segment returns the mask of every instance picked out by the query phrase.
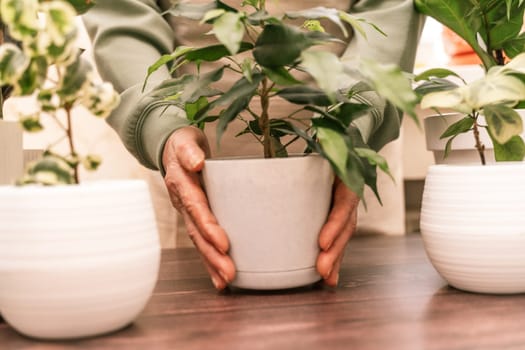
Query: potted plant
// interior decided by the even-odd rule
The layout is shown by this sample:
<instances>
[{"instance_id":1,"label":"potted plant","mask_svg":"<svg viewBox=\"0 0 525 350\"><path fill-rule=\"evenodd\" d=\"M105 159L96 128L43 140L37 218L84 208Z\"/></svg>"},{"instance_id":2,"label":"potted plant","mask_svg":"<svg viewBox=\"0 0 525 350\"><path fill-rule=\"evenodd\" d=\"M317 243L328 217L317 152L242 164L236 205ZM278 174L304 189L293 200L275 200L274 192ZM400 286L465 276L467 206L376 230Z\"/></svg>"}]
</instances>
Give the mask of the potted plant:
<instances>
[{"instance_id":1,"label":"potted plant","mask_svg":"<svg viewBox=\"0 0 525 350\"><path fill-rule=\"evenodd\" d=\"M140 181L115 181L79 183L79 165L93 170L100 162L99 157L91 155L81 156L75 149L72 127L77 109L86 108L95 116L104 117L117 105L119 100L111 85L97 80L90 65L81 55L76 43L77 28L75 22L77 11L85 11L94 1L75 1L1 0L0 5L1 18L18 44L4 43L0 48L0 84L13 87L13 96L34 96L37 108L29 114L20 116L20 123L27 132L41 130L44 117L58 124L64 131L63 139L70 148L68 153L62 154L54 149L55 141L44 153L43 158L30 166L16 186L0 186L0 309L5 320L18 331L28 336L47 339L85 337L116 330L130 323L142 310L149 298L156 282L160 255L159 245L149 191L145 183Z\"/></svg>"},{"instance_id":2,"label":"potted plant","mask_svg":"<svg viewBox=\"0 0 525 350\"><path fill-rule=\"evenodd\" d=\"M22 130L16 121L9 121L4 119L3 108L2 109L6 97L9 95L10 87L6 86L1 89L0 94L0 178L0 184L9 184L22 175L23 167L23 159ZM0 44L9 41L9 37L4 25L0 21Z\"/></svg>"},{"instance_id":3,"label":"potted plant","mask_svg":"<svg viewBox=\"0 0 525 350\"><path fill-rule=\"evenodd\" d=\"M362 197L365 185L377 193L376 183L377 167L388 173L388 165L359 129L374 108L359 94L375 90L395 106L409 112L413 117L416 97L399 67L362 60L359 70L351 69L340 57L321 46L341 42L334 34L327 33L320 20L330 20L346 35L348 24L357 32L365 33L362 27L370 24L343 11L321 7L287 12L279 16L268 13L263 0L244 1L242 8L233 8L218 0L199 5L180 2L173 6L169 13L209 24L217 41L202 47L179 47L171 54L162 57L150 67L148 74L169 63L176 77L162 83L153 93L163 98L163 104L179 106L193 125L203 127L210 122L216 122L216 138L218 143L232 121L241 120L246 125L238 136L255 138L261 145L260 157L238 159L207 159L202 176L211 208L230 240L230 254L237 267L236 278L231 284L236 287L260 289L274 289L295 287L310 284L320 279L315 268L315 261L319 251L317 237L329 210L334 172L352 191ZM232 85L220 91L216 86L226 72L236 76ZM303 141L306 152L288 157L290 144ZM270 108L278 100L285 101L292 109L290 113ZM395 135L399 130L397 125L390 131ZM180 68L187 70L185 74L179 73Z\"/></svg>"},{"instance_id":4,"label":"potted plant","mask_svg":"<svg viewBox=\"0 0 525 350\"><path fill-rule=\"evenodd\" d=\"M445 279L453 286L468 291L494 293L516 293L525 291L525 262L522 254L525 244L522 197L525 193L522 183L525 167L522 161L525 154L525 145L521 136L523 129L522 119L516 110L525 99L525 36L521 33L525 4L522 0L494 1L481 0L472 1L416 0L416 7L422 12L436 19L465 40L481 60L485 73L482 77L467 84L458 85L450 79L461 79L459 75L447 69L432 69L416 76L415 80L421 82L415 89L421 97L421 107L426 108L453 110L462 115L439 136L445 141L445 156L454 149L456 139L465 135L470 136L478 157L478 163L439 165L430 166L426 180L421 213L421 231L430 260ZM486 131L486 139L493 144L495 165L487 159L485 142L480 135L482 130Z\"/></svg>"}]
</instances>

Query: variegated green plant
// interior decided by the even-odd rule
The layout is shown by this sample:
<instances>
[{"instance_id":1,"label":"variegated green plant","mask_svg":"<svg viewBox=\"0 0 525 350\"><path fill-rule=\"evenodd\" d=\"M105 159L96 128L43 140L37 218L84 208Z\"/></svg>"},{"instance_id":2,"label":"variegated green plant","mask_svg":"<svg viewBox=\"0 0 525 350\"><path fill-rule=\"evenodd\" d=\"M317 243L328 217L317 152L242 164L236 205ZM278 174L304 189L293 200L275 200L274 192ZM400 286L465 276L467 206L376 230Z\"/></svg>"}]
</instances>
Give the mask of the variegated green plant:
<instances>
[{"instance_id":1,"label":"variegated green plant","mask_svg":"<svg viewBox=\"0 0 525 350\"><path fill-rule=\"evenodd\" d=\"M479 128L486 128L494 146L496 161L505 161L522 160L525 155L525 143L520 135L523 131L523 123L519 114L515 111L525 100L525 35L522 31L525 6L525 0L415 0L416 7L422 12L435 19L456 33L469 44L480 59L485 71L484 77L467 84L457 73L447 69L431 69L416 76L416 82L421 82L416 89L421 98L421 108L443 108L463 113L465 117L453 124L440 137L448 139L445 154L450 152L454 138L461 133L473 132L475 145L480 155L481 163L485 164L484 146L479 138ZM464 85L459 85L452 81L449 77L462 79ZM484 116L483 123L479 117Z\"/></svg>"},{"instance_id":2,"label":"variegated green plant","mask_svg":"<svg viewBox=\"0 0 525 350\"><path fill-rule=\"evenodd\" d=\"M100 162L100 157L93 155L80 156L75 150L72 125L75 108L87 108L94 116L105 117L119 103L119 97L111 84L97 80L92 67L81 55L81 51L77 45L77 28L75 18L78 14L88 10L94 1L90 0L51 1L37 0L0 0L0 17L6 31L3 37L12 39L0 45L0 85L12 87L12 96L33 96L37 101L38 109L20 117L21 124L26 131L33 132L42 130L41 118L47 117L54 121L64 132L63 137L45 150L43 159L35 163L27 169L21 183L64 184L78 183L79 179L78 172L80 163L88 170L95 169ZM64 155L53 151L53 146L65 138L69 146L69 153Z\"/></svg>"},{"instance_id":3,"label":"variegated green plant","mask_svg":"<svg viewBox=\"0 0 525 350\"><path fill-rule=\"evenodd\" d=\"M264 0L244 0L239 8L233 8L217 0L203 5L178 1L169 12L173 15L186 17L201 23L209 23L218 42L204 47L179 47L171 54L162 57L149 68L148 76L165 64L170 64L176 77L163 83L157 90L157 95L184 109L187 117L193 124L202 127L208 122L218 120L216 132L218 141L230 122L238 118L246 123L246 128L241 134L254 136L260 142L265 157L287 156L287 147L299 138L305 141L310 152L317 152L328 159L339 178L361 197L366 184L377 194L376 185L377 167L388 173L388 167L384 159L364 141L355 122L372 108L357 97L358 93L374 89L399 108L415 117L413 109L417 100L409 82L399 68L393 65L380 65L370 61L362 62L359 72L350 68L336 55L327 50L313 48L326 44L343 42L325 31L320 20L329 19L347 36L349 27L365 36L362 26L374 25L345 12L329 8L319 7L285 13L282 17L273 15L266 10ZM270 115L270 106L275 99L283 99L296 108L289 115L278 117ZM233 85L223 91L217 89L215 83L227 72L238 76ZM179 68L193 65L195 74L179 74ZM250 104L254 99L258 100L260 113ZM291 24L293 19L305 19L300 26ZM203 69L209 63L215 64L213 69Z\"/></svg>"}]
</instances>

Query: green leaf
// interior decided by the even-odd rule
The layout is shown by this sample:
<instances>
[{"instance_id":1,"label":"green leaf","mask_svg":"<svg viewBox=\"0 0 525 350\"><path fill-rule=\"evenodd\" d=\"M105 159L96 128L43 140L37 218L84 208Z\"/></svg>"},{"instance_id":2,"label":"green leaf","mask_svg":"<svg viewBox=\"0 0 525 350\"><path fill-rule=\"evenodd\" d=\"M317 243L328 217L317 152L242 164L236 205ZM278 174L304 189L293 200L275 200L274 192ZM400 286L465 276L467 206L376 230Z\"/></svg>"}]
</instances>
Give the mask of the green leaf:
<instances>
[{"instance_id":1,"label":"green leaf","mask_svg":"<svg viewBox=\"0 0 525 350\"><path fill-rule=\"evenodd\" d=\"M497 141L500 144L506 144L513 136L520 135L523 131L523 125L521 117L515 110L509 107L501 105L495 105L491 106L486 106L483 110L489 131L493 139Z\"/></svg>"},{"instance_id":2,"label":"green leaf","mask_svg":"<svg viewBox=\"0 0 525 350\"><path fill-rule=\"evenodd\" d=\"M270 133L271 136L278 138L282 137L286 135L294 134L294 130L293 125L289 122L285 120L281 119L270 119L269 121Z\"/></svg>"},{"instance_id":3,"label":"green leaf","mask_svg":"<svg viewBox=\"0 0 525 350\"><path fill-rule=\"evenodd\" d=\"M505 53L509 58L513 58L519 54L525 52L525 33L522 33L514 38L507 40L503 46L503 49Z\"/></svg>"},{"instance_id":4,"label":"green leaf","mask_svg":"<svg viewBox=\"0 0 525 350\"><path fill-rule=\"evenodd\" d=\"M496 65L496 61L487 53L484 50L478 41L478 33L483 33L484 29L482 25L482 15L476 9L476 1L464 0L457 0L453 1L447 0L414 0L415 6L418 11L428 16L433 18L453 31L466 41L473 49L482 61L484 66L488 68L492 66ZM486 40L486 35L481 36Z\"/></svg>"},{"instance_id":5,"label":"green leaf","mask_svg":"<svg viewBox=\"0 0 525 350\"><path fill-rule=\"evenodd\" d=\"M71 4L75 9L78 15L80 15L86 13L89 9L95 5L97 1L93 0L67 0L67 2Z\"/></svg>"},{"instance_id":6,"label":"green leaf","mask_svg":"<svg viewBox=\"0 0 525 350\"><path fill-rule=\"evenodd\" d=\"M143 84L142 90L144 91L148 80L151 75L160 68L182 56L193 49L193 48L185 46L179 46L172 54L163 55L147 69L147 74Z\"/></svg>"},{"instance_id":7,"label":"green leaf","mask_svg":"<svg viewBox=\"0 0 525 350\"><path fill-rule=\"evenodd\" d=\"M357 147L354 149L358 156L366 159L370 165L377 166L384 172L394 181L396 181L391 173L386 159L373 150L369 148L359 148Z\"/></svg>"},{"instance_id":8,"label":"green leaf","mask_svg":"<svg viewBox=\"0 0 525 350\"><path fill-rule=\"evenodd\" d=\"M316 43L317 42L296 28L282 24L267 24L257 39L253 53L255 59L262 67L278 67L288 65L294 63L300 56L302 51Z\"/></svg>"},{"instance_id":9,"label":"green leaf","mask_svg":"<svg viewBox=\"0 0 525 350\"><path fill-rule=\"evenodd\" d=\"M440 137L440 139L442 139L453 136L457 136L459 134L467 132L471 130L473 126L475 121L472 117L467 116L450 125Z\"/></svg>"},{"instance_id":10,"label":"green leaf","mask_svg":"<svg viewBox=\"0 0 525 350\"><path fill-rule=\"evenodd\" d=\"M58 94L62 96L74 96L80 91L82 86L86 80L88 75L92 70L92 66L85 58L79 57L75 62L67 67L61 81L60 88Z\"/></svg>"},{"instance_id":11,"label":"green leaf","mask_svg":"<svg viewBox=\"0 0 525 350\"><path fill-rule=\"evenodd\" d=\"M186 103L184 107L186 114L187 119L194 122L194 118L198 111L204 108L208 105L208 101L206 97L202 96L192 103Z\"/></svg>"},{"instance_id":12,"label":"green leaf","mask_svg":"<svg viewBox=\"0 0 525 350\"><path fill-rule=\"evenodd\" d=\"M253 70L252 68L254 63L252 59L250 58L245 58L241 64L241 68L243 75L247 80L251 82L252 80Z\"/></svg>"},{"instance_id":13,"label":"green leaf","mask_svg":"<svg viewBox=\"0 0 525 350\"><path fill-rule=\"evenodd\" d=\"M494 138L493 141L494 149L496 161L522 161L525 156L525 144L521 136L514 136L504 144L499 144ZM492 136L489 132L489 134L492 139Z\"/></svg>"},{"instance_id":14,"label":"green leaf","mask_svg":"<svg viewBox=\"0 0 525 350\"><path fill-rule=\"evenodd\" d=\"M85 169L89 171L93 171L97 170L102 162L102 160L100 156L91 154L92 155L87 155L82 159L82 163Z\"/></svg>"},{"instance_id":15,"label":"green leaf","mask_svg":"<svg viewBox=\"0 0 525 350\"><path fill-rule=\"evenodd\" d=\"M214 20L213 25L213 30L217 38L228 50L230 54L234 55L239 51L243 37L244 37L245 29L242 21L243 15L242 13L226 12Z\"/></svg>"},{"instance_id":16,"label":"green leaf","mask_svg":"<svg viewBox=\"0 0 525 350\"><path fill-rule=\"evenodd\" d=\"M318 140L324 153L334 168L337 175L346 183L344 178L347 170L347 162L349 158L344 135L335 130L322 120L317 119L313 119L312 122L315 129Z\"/></svg>"},{"instance_id":17,"label":"green leaf","mask_svg":"<svg viewBox=\"0 0 525 350\"><path fill-rule=\"evenodd\" d=\"M458 85L446 79L434 78L418 85L414 90L417 95L421 97L433 92L446 91L456 89Z\"/></svg>"},{"instance_id":18,"label":"green leaf","mask_svg":"<svg viewBox=\"0 0 525 350\"><path fill-rule=\"evenodd\" d=\"M333 103L330 99L322 90L315 88L307 86L293 86L295 87L284 88L277 92L277 95L283 98L292 103L302 105L310 104L320 106L329 106Z\"/></svg>"},{"instance_id":19,"label":"green leaf","mask_svg":"<svg viewBox=\"0 0 525 350\"><path fill-rule=\"evenodd\" d=\"M28 95L32 94L35 90L41 87L44 83L46 79L47 75L48 64L46 58L41 56L31 58L28 66L19 79L18 83L15 89L15 93L19 95Z\"/></svg>"},{"instance_id":20,"label":"green leaf","mask_svg":"<svg viewBox=\"0 0 525 350\"><path fill-rule=\"evenodd\" d=\"M22 51L22 50L15 45L10 43L6 43L0 46L0 85L12 84L16 82L20 77L28 66L30 61Z\"/></svg>"},{"instance_id":21,"label":"green leaf","mask_svg":"<svg viewBox=\"0 0 525 350\"><path fill-rule=\"evenodd\" d=\"M292 75L290 73L286 68L282 67L277 67L273 68L267 67L263 67L263 71L266 76L272 81L279 85L293 85L302 84L302 82L298 80Z\"/></svg>"},{"instance_id":22,"label":"green leaf","mask_svg":"<svg viewBox=\"0 0 525 350\"><path fill-rule=\"evenodd\" d=\"M198 77L190 82L184 86L184 90L180 97L180 101L184 103L187 102L194 102L203 95L202 93L206 91L205 89L213 82L215 82L221 79L223 75L224 67L219 67L219 68L204 74Z\"/></svg>"},{"instance_id":23,"label":"green leaf","mask_svg":"<svg viewBox=\"0 0 525 350\"><path fill-rule=\"evenodd\" d=\"M334 99L340 85L341 79L343 77L344 73L343 65L336 55L328 51L312 50L307 50L302 52L301 57L301 65L315 80L320 88L332 99Z\"/></svg>"},{"instance_id":24,"label":"green leaf","mask_svg":"<svg viewBox=\"0 0 525 350\"><path fill-rule=\"evenodd\" d=\"M204 61L211 62L216 61L226 56L230 55L229 50L223 45L213 45L209 46L191 50L185 54L185 58L189 61L193 62L200 61ZM240 53L249 50L253 49L253 44L246 42L242 42L239 49L237 53Z\"/></svg>"},{"instance_id":25,"label":"green leaf","mask_svg":"<svg viewBox=\"0 0 525 350\"><path fill-rule=\"evenodd\" d=\"M417 82L417 81L428 80L431 78L445 78L451 76L457 77L463 81L464 81L463 78L453 71L448 69L440 68L433 68L435 69L430 69L423 72L415 76L414 80Z\"/></svg>"},{"instance_id":26,"label":"green leaf","mask_svg":"<svg viewBox=\"0 0 525 350\"><path fill-rule=\"evenodd\" d=\"M364 76L371 80L372 84L378 93L410 116L419 126L419 120L415 112L415 107L418 102L418 98L412 88L411 84L398 66L390 64L381 64L368 60L364 60L361 65L360 69Z\"/></svg>"},{"instance_id":27,"label":"green leaf","mask_svg":"<svg viewBox=\"0 0 525 350\"><path fill-rule=\"evenodd\" d=\"M226 92L216 100L211 103L212 107L222 106L231 104L234 101L242 97L248 96L252 97L263 78L263 75L259 73L253 75L251 83L244 77L235 82L233 86Z\"/></svg>"},{"instance_id":28,"label":"green leaf","mask_svg":"<svg viewBox=\"0 0 525 350\"><path fill-rule=\"evenodd\" d=\"M73 170L69 164L63 159L53 156L44 156L43 158L35 163L31 164L27 172L27 178L22 179L24 183L36 183L45 185L68 184L72 184L75 182L73 176Z\"/></svg>"},{"instance_id":29,"label":"green leaf","mask_svg":"<svg viewBox=\"0 0 525 350\"><path fill-rule=\"evenodd\" d=\"M226 129L229 123L233 121L237 116L241 112L248 106L252 96L246 94L236 99L224 110L220 113L219 117L219 121L216 130L217 147L219 145L222 135Z\"/></svg>"},{"instance_id":30,"label":"green leaf","mask_svg":"<svg viewBox=\"0 0 525 350\"><path fill-rule=\"evenodd\" d=\"M273 137L270 137L270 140L272 147L275 151L275 156L278 157L283 158L288 157L288 153L286 149L282 143L281 142L279 138L275 137L271 136Z\"/></svg>"},{"instance_id":31,"label":"green leaf","mask_svg":"<svg viewBox=\"0 0 525 350\"><path fill-rule=\"evenodd\" d=\"M23 129L27 132L33 133L36 132L43 130L43 126L40 121L40 115L37 113L34 114L26 115L20 118L20 123Z\"/></svg>"}]
</instances>

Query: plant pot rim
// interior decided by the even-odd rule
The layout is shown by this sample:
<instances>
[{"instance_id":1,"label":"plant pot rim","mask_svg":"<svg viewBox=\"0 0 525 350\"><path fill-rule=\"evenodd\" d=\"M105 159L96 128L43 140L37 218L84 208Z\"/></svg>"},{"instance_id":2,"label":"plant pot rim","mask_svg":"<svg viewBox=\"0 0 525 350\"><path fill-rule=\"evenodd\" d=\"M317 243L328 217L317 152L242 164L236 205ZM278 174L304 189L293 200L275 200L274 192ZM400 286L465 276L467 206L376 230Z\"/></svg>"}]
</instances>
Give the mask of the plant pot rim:
<instances>
[{"instance_id":1,"label":"plant pot rim","mask_svg":"<svg viewBox=\"0 0 525 350\"><path fill-rule=\"evenodd\" d=\"M234 161L257 162L270 162L295 161L299 161L303 159L312 158L323 158L320 154L316 153L294 153L284 157L265 158L262 156L229 156L208 158L204 161L207 163L217 163Z\"/></svg>"},{"instance_id":2,"label":"plant pot rim","mask_svg":"<svg viewBox=\"0 0 525 350\"><path fill-rule=\"evenodd\" d=\"M525 166L525 161L502 161L498 162L488 163L485 166L479 163L449 164L438 164L430 165L429 170L435 171L446 172L451 172L456 171L461 172L465 171L478 172L490 172L509 171L515 169L523 169Z\"/></svg>"}]
</instances>

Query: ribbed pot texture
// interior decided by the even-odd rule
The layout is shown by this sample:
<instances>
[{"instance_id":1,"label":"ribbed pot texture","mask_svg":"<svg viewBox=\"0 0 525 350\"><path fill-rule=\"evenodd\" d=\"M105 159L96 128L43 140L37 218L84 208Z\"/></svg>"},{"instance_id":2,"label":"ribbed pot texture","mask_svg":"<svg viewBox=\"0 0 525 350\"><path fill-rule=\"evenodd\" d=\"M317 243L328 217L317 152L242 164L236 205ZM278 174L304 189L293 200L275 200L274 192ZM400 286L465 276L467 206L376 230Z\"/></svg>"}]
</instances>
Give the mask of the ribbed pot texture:
<instances>
[{"instance_id":1,"label":"ribbed pot texture","mask_svg":"<svg viewBox=\"0 0 525 350\"><path fill-rule=\"evenodd\" d=\"M422 206L420 227L426 251L434 267L449 284L461 290L484 293L521 293L525 291L525 162L508 162L484 166L478 165L435 165L430 167L425 184Z\"/></svg>"},{"instance_id":2,"label":"ribbed pot texture","mask_svg":"<svg viewBox=\"0 0 525 350\"><path fill-rule=\"evenodd\" d=\"M144 308L151 295L156 282L160 260L160 249L153 209L147 183L136 180L125 180L87 183L79 185L46 187L34 186L18 187L8 186L0 187L0 311L7 322L19 332L32 337L50 339L63 339L98 335L124 327L134 320Z\"/></svg>"}]
</instances>

